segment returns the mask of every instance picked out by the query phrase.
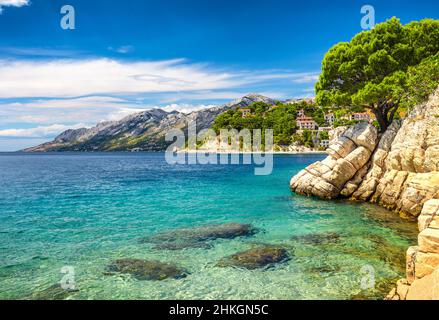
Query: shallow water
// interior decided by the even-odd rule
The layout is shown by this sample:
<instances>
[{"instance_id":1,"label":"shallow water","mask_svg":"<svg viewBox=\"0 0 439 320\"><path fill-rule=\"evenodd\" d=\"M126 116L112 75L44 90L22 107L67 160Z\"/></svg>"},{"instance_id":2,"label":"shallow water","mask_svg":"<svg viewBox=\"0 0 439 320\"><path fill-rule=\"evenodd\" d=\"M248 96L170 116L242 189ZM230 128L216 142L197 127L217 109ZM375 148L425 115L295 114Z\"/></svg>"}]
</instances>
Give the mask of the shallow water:
<instances>
[{"instance_id":1,"label":"shallow water","mask_svg":"<svg viewBox=\"0 0 439 320\"><path fill-rule=\"evenodd\" d=\"M52 298L54 293L45 290L60 281L63 276L59 271L65 266L73 266L77 291L65 296L69 299L321 299L382 298L392 282L404 275L404 259L406 248L416 242L416 226L379 207L365 204L323 201L291 194L288 185L290 177L312 162L322 159L322 155L276 155L273 175L255 177L252 166L237 165L219 166L214 165L168 166L162 153L116 154L54 154L42 155L0 154L0 299ZM154 249L152 245L138 241L162 231L228 222L250 223L261 230L255 236L213 241L211 248L191 248L171 251ZM118 258L140 258L174 263L190 272L186 278L157 281L140 281L128 275L105 275L106 266ZM217 262L224 257L252 248L258 244L276 244L288 249L291 259L272 268L253 270L217 267ZM362 290L360 283L371 270L375 280L375 289ZM337 234L336 241L325 241L325 234ZM308 237L301 236L317 233L323 236Z\"/></svg>"}]
</instances>

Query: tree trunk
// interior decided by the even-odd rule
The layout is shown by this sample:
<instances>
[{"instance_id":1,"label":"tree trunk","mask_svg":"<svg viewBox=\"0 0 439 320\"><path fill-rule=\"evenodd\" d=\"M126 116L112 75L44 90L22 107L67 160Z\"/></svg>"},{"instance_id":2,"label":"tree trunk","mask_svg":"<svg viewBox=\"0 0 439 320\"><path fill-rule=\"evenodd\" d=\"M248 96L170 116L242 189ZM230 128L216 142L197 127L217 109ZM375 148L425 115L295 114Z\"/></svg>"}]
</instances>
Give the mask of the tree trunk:
<instances>
[{"instance_id":1,"label":"tree trunk","mask_svg":"<svg viewBox=\"0 0 439 320\"><path fill-rule=\"evenodd\" d=\"M372 112L373 112L379 124L380 128L380 133L384 133L387 129L389 125L387 118L387 114L384 114L383 109L372 108Z\"/></svg>"},{"instance_id":2,"label":"tree trunk","mask_svg":"<svg viewBox=\"0 0 439 320\"><path fill-rule=\"evenodd\" d=\"M395 115L398 109L398 105L391 102L390 103L386 103L380 104L370 107L369 108L374 114L379 124L380 128L379 132L382 133L386 132L386 131L389 126L393 121Z\"/></svg>"}]
</instances>

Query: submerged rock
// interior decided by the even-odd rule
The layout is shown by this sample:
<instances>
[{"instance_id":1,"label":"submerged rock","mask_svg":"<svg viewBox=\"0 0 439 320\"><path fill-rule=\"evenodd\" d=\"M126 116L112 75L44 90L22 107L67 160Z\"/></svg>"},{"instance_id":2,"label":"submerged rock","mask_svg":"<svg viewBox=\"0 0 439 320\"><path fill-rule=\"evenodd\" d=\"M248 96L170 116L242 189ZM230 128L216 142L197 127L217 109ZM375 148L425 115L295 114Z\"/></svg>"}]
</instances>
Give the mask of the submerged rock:
<instances>
[{"instance_id":1,"label":"submerged rock","mask_svg":"<svg viewBox=\"0 0 439 320\"><path fill-rule=\"evenodd\" d=\"M325 274L335 273L340 272L341 268L340 266L331 265L323 263L322 264L314 266L309 266L306 270L308 273Z\"/></svg>"},{"instance_id":2,"label":"submerged rock","mask_svg":"<svg viewBox=\"0 0 439 320\"><path fill-rule=\"evenodd\" d=\"M210 248L211 246L210 241L218 239L231 239L244 236L250 236L256 233L258 230L249 224L229 223L228 224L212 225L200 227L179 229L163 232L148 238L141 239L141 243L150 243L154 244L154 248L159 249L178 250L186 248Z\"/></svg>"},{"instance_id":3,"label":"submerged rock","mask_svg":"<svg viewBox=\"0 0 439 320\"><path fill-rule=\"evenodd\" d=\"M79 292L79 290L67 289L63 289L60 283L53 285L46 289L35 293L30 297L29 296L29 300L63 300L67 299L70 295L76 292Z\"/></svg>"},{"instance_id":4,"label":"submerged rock","mask_svg":"<svg viewBox=\"0 0 439 320\"><path fill-rule=\"evenodd\" d=\"M152 260L130 259L120 259L111 263L107 268L107 273L105 274L111 275L119 273L125 274L129 274L138 280L163 280L169 278L178 279L185 278L189 273L188 271L175 265Z\"/></svg>"},{"instance_id":5,"label":"submerged rock","mask_svg":"<svg viewBox=\"0 0 439 320\"><path fill-rule=\"evenodd\" d=\"M210 249L213 247L211 243L207 242L199 241L194 241L182 239L177 239L179 240L171 241L165 241L161 243L154 244L153 248L159 250L181 250L189 248L193 248Z\"/></svg>"},{"instance_id":6,"label":"submerged rock","mask_svg":"<svg viewBox=\"0 0 439 320\"><path fill-rule=\"evenodd\" d=\"M374 287L370 289L364 290L362 290L356 293L351 295L348 299L351 300L384 300L384 298L389 291L391 287L392 287L396 280L394 279L389 279L379 278L381 279L377 279Z\"/></svg>"},{"instance_id":7,"label":"submerged rock","mask_svg":"<svg viewBox=\"0 0 439 320\"><path fill-rule=\"evenodd\" d=\"M221 259L218 264L219 267L236 267L248 269L252 270L253 269L271 267L278 263L284 262L290 259L290 257L287 250L281 247L277 246L266 245L254 248L243 252L237 253L225 258Z\"/></svg>"},{"instance_id":8,"label":"submerged rock","mask_svg":"<svg viewBox=\"0 0 439 320\"><path fill-rule=\"evenodd\" d=\"M305 244L314 245L318 245L334 243L339 243L341 238L341 236L337 233L333 232L330 232L326 233L318 233L302 235L294 236L290 239L295 242L299 242Z\"/></svg>"}]
</instances>

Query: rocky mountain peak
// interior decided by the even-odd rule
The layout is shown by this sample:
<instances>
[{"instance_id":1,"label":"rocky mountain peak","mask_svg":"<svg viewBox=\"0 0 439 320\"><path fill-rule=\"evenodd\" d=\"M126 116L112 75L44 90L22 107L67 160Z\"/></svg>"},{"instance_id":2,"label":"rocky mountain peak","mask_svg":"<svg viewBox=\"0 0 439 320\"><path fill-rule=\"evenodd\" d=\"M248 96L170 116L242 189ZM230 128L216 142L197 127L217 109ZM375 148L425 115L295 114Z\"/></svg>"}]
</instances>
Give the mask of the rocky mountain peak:
<instances>
[{"instance_id":1,"label":"rocky mountain peak","mask_svg":"<svg viewBox=\"0 0 439 320\"><path fill-rule=\"evenodd\" d=\"M250 105L257 102L261 102L269 104L274 104L278 101L275 100L259 94L254 93L250 93L241 98L234 101L226 105L226 106L235 108L251 106Z\"/></svg>"},{"instance_id":2,"label":"rocky mountain peak","mask_svg":"<svg viewBox=\"0 0 439 320\"><path fill-rule=\"evenodd\" d=\"M29 152L70 151L126 151L132 150L157 151L166 149L167 145L163 138L168 131L174 128L182 129L186 128L188 120L196 120L198 130L206 129L210 128L217 116L229 109L233 109L242 107L246 107L256 102L262 102L270 104L276 103L276 101L267 97L257 94L249 94L243 97L225 105L210 108L186 114L176 111L170 112L157 108L147 110L129 115L118 121L102 122L91 128L83 128L75 130L71 129L62 133L51 142L25 150Z\"/></svg>"}]
</instances>

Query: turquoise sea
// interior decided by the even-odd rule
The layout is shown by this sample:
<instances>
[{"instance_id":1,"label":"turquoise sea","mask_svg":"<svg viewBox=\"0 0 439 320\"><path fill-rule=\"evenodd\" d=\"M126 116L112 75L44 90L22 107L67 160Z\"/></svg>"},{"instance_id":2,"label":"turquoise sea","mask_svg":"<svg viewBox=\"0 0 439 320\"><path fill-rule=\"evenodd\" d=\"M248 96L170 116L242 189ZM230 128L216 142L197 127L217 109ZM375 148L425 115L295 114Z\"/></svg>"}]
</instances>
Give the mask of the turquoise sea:
<instances>
[{"instance_id":1,"label":"turquoise sea","mask_svg":"<svg viewBox=\"0 0 439 320\"><path fill-rule=\"evenodd\" d=\"M76 290L62 297L68 299L382 299L391 283L404 275L404 259L406 248L416 242L416 226L377 206L356 203L324 201L290 194L289 179L305 166L322 159L322 155L276 155L273 175L255 177L252 165L167 165L162 153L95 153L85 154L56 154L0 154L0 299L49 299L57 297L50 288L62 279L61 269L67 266L73 268ZM188 228L229 222L248 223L261 230L253 236L212 241L212 248L188 248L180 250L157 249L138 240L171 229ZM128 275L107 275L106 268L114 259L135 258L173 263L191 272L186 278L157 281L140 281ZM291 259L268 269L219 268L216 263L222 258L259 244L276 244L287 249ZM362 289L361 282L372 273L375 280L374 289ZM326 235L336 235L337 241L324 241Z\"/></svg>"}]
</instances>

